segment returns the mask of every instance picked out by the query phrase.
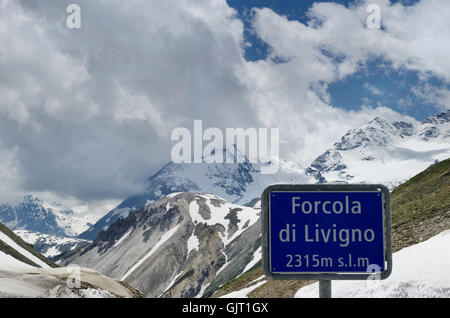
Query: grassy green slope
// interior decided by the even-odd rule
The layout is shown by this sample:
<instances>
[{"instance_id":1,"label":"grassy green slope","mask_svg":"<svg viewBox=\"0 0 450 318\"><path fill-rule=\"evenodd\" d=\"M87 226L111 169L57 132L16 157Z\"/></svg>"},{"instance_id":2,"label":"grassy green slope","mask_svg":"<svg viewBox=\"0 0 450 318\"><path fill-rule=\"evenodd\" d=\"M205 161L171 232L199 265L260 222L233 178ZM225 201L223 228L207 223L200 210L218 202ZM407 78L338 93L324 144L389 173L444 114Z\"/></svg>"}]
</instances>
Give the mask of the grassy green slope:
<instances>
[{"instance_id":1,"label":"grassy green slope","mask_svg":"<svg viewBox=\"0 0 450 318\"><path fill-rule=\"evenodd\" d=\"M4 224L0 223L0 232L2 232L10 238L17 244L50 266L55 268L58 267L55 263L51 261L34 249L33 246L27 243L7 227ZM39 267L39 266L18 252L10 246L2 241L0 241L0 251L10 255L19 260L30 265L34 266Z\"/></svg>"},{"instance_id":2,"label":"grassy green slope","mask_svg":"<svg viewBox=\"0 0 450 318\"><path fill-rule=\"evenodd\" d=\"M391 194L393 245L393 250L397 251L403 248L423 241L445 230L450 228L450 158L430 167L412 178L408 181L396 188Z\"/></svg>"},{"instance_id":3,"label":"grassy green slope","mask_svg":"<svg viewBox=\"0 0 450 318\"><path fill-rule=\"evenodd\" d=\"M392 191L391 196L392 224L393 248L394 252L411 245L419 243L432 237L447 229L450 229L450 158L430 167L412 178ZM248 297L293 297L298 289L313 282L311 281L283 281L271 280L249 293ZM262 275L262 268L258 267L225 284L214 293L213 297L217 297L252 285L254 280Z\"/></svg>"}]
</instances>

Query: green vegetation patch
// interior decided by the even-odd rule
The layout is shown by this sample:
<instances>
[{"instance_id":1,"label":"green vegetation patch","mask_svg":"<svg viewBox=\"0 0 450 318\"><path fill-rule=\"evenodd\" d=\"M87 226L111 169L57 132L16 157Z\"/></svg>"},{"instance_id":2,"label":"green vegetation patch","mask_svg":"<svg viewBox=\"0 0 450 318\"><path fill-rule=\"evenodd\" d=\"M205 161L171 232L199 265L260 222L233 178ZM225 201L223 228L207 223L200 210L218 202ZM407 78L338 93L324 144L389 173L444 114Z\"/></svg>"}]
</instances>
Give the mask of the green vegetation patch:
<instances>
[{"instance_id":1,"label":"green vegetation patch","mask_svg":"<svg viewBox=\"0 0 450 318\"><path fill-rule=\"evenodd\" d=\"M430 167L412 178L392 191L391 198L392 215L393 227L403 223L418 219L426 219L450 211L450 158Z\"/></svg>"}]
</instances>

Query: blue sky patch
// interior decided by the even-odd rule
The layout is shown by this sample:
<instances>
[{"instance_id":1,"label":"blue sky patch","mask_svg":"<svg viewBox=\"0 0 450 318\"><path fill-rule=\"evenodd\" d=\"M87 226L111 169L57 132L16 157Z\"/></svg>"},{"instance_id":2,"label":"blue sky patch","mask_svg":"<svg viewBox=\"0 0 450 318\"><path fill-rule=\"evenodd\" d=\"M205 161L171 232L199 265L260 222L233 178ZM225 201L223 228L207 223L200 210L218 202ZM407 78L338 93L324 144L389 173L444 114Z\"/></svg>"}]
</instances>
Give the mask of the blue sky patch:
<instances>
[{"instance_id":1,"label":"blue sky patch","mask_svg":"<svg viewBox=\"0 0 450 318\"><path fill-rule=\"evenodd\" d=\"M440 108L431 99L427 97L424 88L445 88L450 89L449 85L442 80L430 75L424 79L418 72L406 70L396 70L387 62L378 59L371 62L363 69L342 80L330 84L328 89L331 99L331 105L348 110L360 110L364 105L375 107L380 105L389 107L402 114L408 115L420 120L438 112ZM268 58L270 54L270 46L257 36L251 26L252 16L252 8L269 8L280 15L286 16L288 20L295 20L305 23L309 20L305 12L316 2L334 2L347 6L358 3L360 1L339 0L335 1L323 0L318 1L306 0L301 1L295 0L227 0L228 4L236 9L238 18L244 22L244 41L251 44L245 46L245 59L250 62ZM405 5L413 5L420 0L391 0L391 3L401 2ZM282 59L272 58L274 63L284 63ZM328 52L322 52L327 57ZM340 57L336 55L337 63Z\"/></svg>"}]
</instances>

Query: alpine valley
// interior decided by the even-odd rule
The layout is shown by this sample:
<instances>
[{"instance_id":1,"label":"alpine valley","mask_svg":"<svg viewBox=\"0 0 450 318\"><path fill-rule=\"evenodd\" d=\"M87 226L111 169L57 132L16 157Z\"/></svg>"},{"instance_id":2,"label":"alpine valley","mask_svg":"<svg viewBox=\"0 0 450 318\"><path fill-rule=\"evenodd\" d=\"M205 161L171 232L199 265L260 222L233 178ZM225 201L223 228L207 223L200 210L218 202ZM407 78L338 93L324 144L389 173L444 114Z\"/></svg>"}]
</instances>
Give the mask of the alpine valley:
<instances>
[{"instance_id":1,"label":"alpine valley","mask_svg":"<svg viewBox=\"0 0 450 318\"><path fill-rule=\"evenodd\" d=\"M450 157L450 111L427 118L421 122L389 122L378 117L363 126L349 131L331 147L313 161L309 167L304 168L295 163L276 158L271 160L279 160L279 173L272 175L261 174L259 167L249 162L243 154L240 163L206 164L178 164L170 162L148 179L145 193L127 198L93 225L78 221L74 216L74 224L83 224L84 230L76 239L93 241L83 246L70 247L59 261L61 265L75 264L92 269L120 281L140 291L145 297L205 297L216 295L223 287L253 272L259 265L261 256L260 209L259 198L264 188L273 183L384 183L392 190L426 168L443 162ZM25 198L27 204L5 205L0 208L0 220L15 230L26 230L67 237L72 237L76 231L69 225L61 221L61 215L73 215L38 202L33 198ZM257 286L265 283L258 275L252 282ZM233 152L228 148L223 150L223 157L232 156ZM20 231L19 235L31 237L30 232Z\"/></svg>"}]
</instances>

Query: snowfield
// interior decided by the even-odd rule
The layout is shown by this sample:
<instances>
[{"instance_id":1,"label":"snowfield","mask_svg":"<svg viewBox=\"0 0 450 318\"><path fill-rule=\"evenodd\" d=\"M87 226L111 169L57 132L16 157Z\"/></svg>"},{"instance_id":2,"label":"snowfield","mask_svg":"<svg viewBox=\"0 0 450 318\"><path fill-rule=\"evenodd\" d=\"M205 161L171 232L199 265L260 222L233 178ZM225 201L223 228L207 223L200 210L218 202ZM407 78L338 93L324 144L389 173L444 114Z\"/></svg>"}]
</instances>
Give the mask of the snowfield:
<instances>
[{"instance_id":1,"label":"snowfield","mask_svg":"<svg viewBox=\"0 0 450 318\"><path fill-rule=\"evenodd\" d=\"M29 269L33 268L32 266L22 262L11 256L0 251L0 269L6 270L25 269Z\"/></svg>"},{"instance_id":2,"label":"snowfield","mask_svg":"<svg viewBox=\"0 0 450 318\"><path fill-rule=\"evenodd\" d=\"M438 235L426 241L403 249L393 254L393 271L391 275L388 279L381 281L377 280L365 281L333 281L332 286L332 298L397 298L450 298L450 230L446 230ZM297 298L317 298L319 293L318 288L318 282L299 289L295 296Z\"/></svg>"},{"instance_id":3,"label":"snowfield","mask_svg":"<svg viewBox=\"0 0 450 318\"><path fill-rule=\"evenodd\" d=\"M189 213L194 224L200 223L204 223L210 226L218 224L222 225L226 230L225 234L222 237L225 247L237 237L245 231L245 229L249 227L258 221L259 215L253 208L232 204L225 201L222 197L210 194L203 194L202 196L207 199L206 203L211 212L210 218L206 219L201 216L199 212L200 206L196 200L192 201L189 206ZM227 216L232 209L236 209L236 217L238 221L237 225L238 229L231 236L228 232L230 220ZM218 200L224 202L217 208L210 200Z\"/></svg>"},{"instance_id":4,"label":"snowfield","mask_svg":"<svg viewBox=\"0 0 450 318\"><path fill-rule=\"evenodd\" d=\"M389 122L378 117L359 128L349 130L344 136L323 154L316 158L307 171L319 180L331 182L362 183L382 183L392 189L425 169L435 162L444 160L450 157L450 110L445 113L431 116L422 122Z\"/></svg>"},{"instance_id":5,"label":"snowfield","mask_svg":"<svg viewBox=\"0 0 450 318\"><path fill-rule=\"evenodd\" d=\"M0 297L31 298L37 297L52 298L106 298L129 297L137 297L134 292L116 280L105 276L100 273L90 269L79 267L43 268L17 266L10 270L6 270L3 266L0 269ZM69 282L75 277L79 278L80 282L89 284L90 287L85 287L79 288L75 285L71 289ZM3 253L0 252L0 263L4 258Z\"/></svg>"},{"instance_id":6,"label":"snowfield","mask_svg":"<svg viewBox=\"0 0 450 318\"><path fill-rule=\"evenodd\" d=\"M4 231L2 226L0 233L0 242L2 243L0 247L0 298L28 298L32 297L57 298L84 298L88 297L103 298L132 297L141 297L142 294L119 281L105 276L99 272L87 268L76 266L52 268L46 263L27 249L23 242L19 240L19 237L8 230ZM28 261L34 262L34 265L27 264Z\"/></svg>"},{"instance_id":7,"label":"snowfield","mask_svg":"<svg viewBox=\"0 0 450 318\"><path fill-rule=\"evenodd\" d=\"M99 219L95 215L91 215L81 216L79 214L68 208L54 203L53 204L43 201L41 206L51 212L55 215L56 221L59 227L65 231L66 235L70 237L74 237L88 229L91 224L95 223Z\"/></svg>"},{"instance_id":8,"label":"snowfield","mask_svg":"<svg viewBox=\"0 0 450 318\"><path fill-rule=\"evenodd\" d=\"M42 254L46 257L53 257L58 255L64 252L69 250L73 250L84 244L88 244L90 241L75 238L71 238L52 235L45 234L33 231L25 230L15 230L14 233L20 237L26 242L30 244Z\"/></svg>"},{"instance_id":9,"label":"snowfield","mask_svg":"<svg viewBox=\"0 0 450 318\"><path fill-rule=\"evenodd\" d=\"M450 148L449 144L436 144L420 142L414 143L408 140L408 145L420 146L425 145L431 150L423 150L419 148L407 148L402 146L407 144L405 143L399 146L371 147L367 147L363 149L356 149L352 151L340 151L341 157L339 164L345 164L348 168L344 170L331 171L322 174L328 181L344 181L354 183L365 183L367 182L384 184L391 189L406 181L412 176L417 174L429 167L435 160L441 161L450 157ZM343 178L343 171L344 171L353 178L347 179ZM436 147L431 149L434 144ZM371 158L366 160L363 158Z\"/></svg>"},{"instance_id":10,"label":"snowfield","mask_svg":"<svg viewBox=\"0 0 450 318\"><path fill-rule=\"evenodd\" d=\"M30 260L34 263L44 268L48 268L49 266L41 260L20 246L15 242L8 236L2 232L0 232L0 240L7 244L11 247Z\"/></svg>"},{"instance_id":11,"label":"snowfield","mask_svg":"<svg viewBox=\"0 0 450 318\"><path fill-rule=\"evenodd\" d=\"M98 217L91 215L83 215L65 206L55 203L48 203L32 195L26 195L23 197L12 198L10 203L0 202L0 222L13 230L25 230L37 232L49 235L53 235L73 238L88 229L91 225L97 221Z\"/></svg>"},{"instance_id":12,"label":"snowfield","mask_svg":"<svg viewBox=\"0 0 450 318\"><path fill-rule=\"evenodd\" d=\"M260 286L266 283L268 281L264 280L260 280L264 278L264 276L262 276L249 283L254 285L252 285L243 289L229 293L218 298L248 298L248 294Z\"/></svg>"}]
</instances>

